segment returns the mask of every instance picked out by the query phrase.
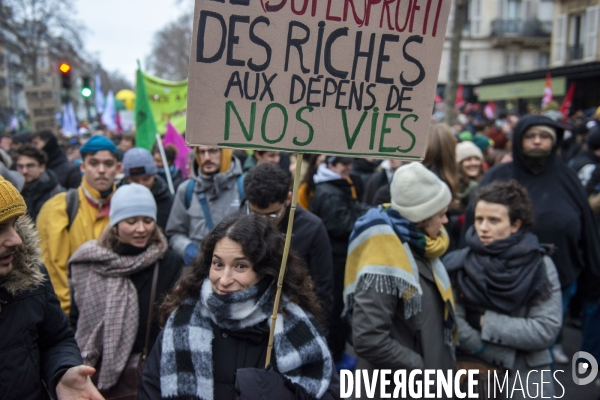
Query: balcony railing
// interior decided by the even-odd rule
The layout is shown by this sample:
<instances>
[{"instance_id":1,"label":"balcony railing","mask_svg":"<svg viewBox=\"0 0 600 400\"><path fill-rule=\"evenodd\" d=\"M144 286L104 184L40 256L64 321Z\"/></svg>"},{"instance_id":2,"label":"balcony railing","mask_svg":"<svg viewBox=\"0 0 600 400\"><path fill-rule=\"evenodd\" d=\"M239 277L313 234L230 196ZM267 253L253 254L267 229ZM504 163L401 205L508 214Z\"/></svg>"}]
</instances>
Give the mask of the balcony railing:
<instances>
[{"instance_id":1,"label":"balcony railing","mask_svg":"<svg viewBox=\"0 0 600 400\"><path fill-rule=\"evenodd\" d=\"M582 60L584 51L583 44L578 44L570 46L569 45L568 51L569 49L569 60L573 61L576 60Z\"/></svg>"},{"instance_id":2,"label":"balcony railing","mask_svg":"<svg viewBox=\"0 0 600 400\"><path fill-rule=\"evenodd\" d=\"M492 22L492 30L491 35L498 37L515 36L538 37L550 37L552 32L552 21L541 21L533 19L528 20L514 19L498 19L493 21Z\"/></svg>"}]
</instances>

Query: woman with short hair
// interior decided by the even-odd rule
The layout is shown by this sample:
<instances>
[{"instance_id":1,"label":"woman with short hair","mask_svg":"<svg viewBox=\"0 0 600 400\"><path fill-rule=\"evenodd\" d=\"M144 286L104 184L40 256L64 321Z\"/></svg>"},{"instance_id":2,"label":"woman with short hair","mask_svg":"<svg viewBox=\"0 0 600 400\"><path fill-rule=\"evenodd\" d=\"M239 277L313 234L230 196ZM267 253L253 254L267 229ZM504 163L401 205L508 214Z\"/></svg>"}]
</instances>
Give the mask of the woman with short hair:
<instances>
[{"instance_id":1,"label":"woman with short hair","mask_svg":"<svg viewBox=\"0 0 600 400\"><path fill-rule=\"evenodd\" d=\"M457 301L456 312L459 331L459 360L474 361L494 369L510 371L508 387L512 388L519 375L525 391L514 391L512 398L539 398L538 390L543 390L543 396L552 397L554 390L551 376L542 377L541 370L550 371L552 360L549 349L559 332L562 321L562 309L560 285L556 268L548 255L549 247L539 243L537 236L530 232L534 219L533 209L526 190L515 181L494 182L483 187L477 192L475 200L475 224L467 230L466 241L468 247L448 254L444 259L444 263L451 275Z\"/></svg>"}]
</instances>

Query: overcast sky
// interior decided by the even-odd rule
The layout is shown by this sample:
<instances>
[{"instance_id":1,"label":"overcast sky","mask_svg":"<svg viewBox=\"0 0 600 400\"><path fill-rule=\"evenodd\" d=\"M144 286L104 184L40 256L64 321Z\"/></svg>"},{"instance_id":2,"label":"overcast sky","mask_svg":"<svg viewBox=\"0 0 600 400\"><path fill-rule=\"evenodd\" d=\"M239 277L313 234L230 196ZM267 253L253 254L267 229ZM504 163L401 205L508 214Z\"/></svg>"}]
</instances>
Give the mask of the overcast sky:
<instances>
[{"instance_id":1,"label":"overcast sky","mask_svg":"<svg viewBox=\"0 0 600 400\"><path fill-rule=\"evenodd\" d=\"M186 0L177 1L173 0L76 0L77 13L76 17L89 30L84 36L85 49L99 59L105 69L109 71L119 70L131 83L135 81L136 60L139 59L143 68L145 58L151 51L154 33L161 28L168 22L174 20L187 9L191 9L192 1Z\"/></svg>"}]
</instances>

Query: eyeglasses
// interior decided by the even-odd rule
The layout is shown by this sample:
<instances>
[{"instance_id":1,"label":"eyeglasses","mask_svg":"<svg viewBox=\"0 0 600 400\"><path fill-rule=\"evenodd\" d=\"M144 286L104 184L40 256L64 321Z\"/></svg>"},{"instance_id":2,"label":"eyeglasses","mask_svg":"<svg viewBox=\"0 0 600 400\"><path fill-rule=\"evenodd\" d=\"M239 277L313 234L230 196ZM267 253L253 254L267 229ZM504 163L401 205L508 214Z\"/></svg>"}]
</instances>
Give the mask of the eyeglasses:
<instances>
[{"instance_id":1,"label":"eyeglasses","mask_svg":"<svg viewBox=\"0 0 600 400\"><path fill-rule=\"evenodd\" d=\"M279 211L275 213L263 214L250 209L249 204L250 203L246 202L246 215L255 214L265 217L269 219L277 219L282 216L286 208L285 204L283 204Z\"/></svg>"}]
</instances>

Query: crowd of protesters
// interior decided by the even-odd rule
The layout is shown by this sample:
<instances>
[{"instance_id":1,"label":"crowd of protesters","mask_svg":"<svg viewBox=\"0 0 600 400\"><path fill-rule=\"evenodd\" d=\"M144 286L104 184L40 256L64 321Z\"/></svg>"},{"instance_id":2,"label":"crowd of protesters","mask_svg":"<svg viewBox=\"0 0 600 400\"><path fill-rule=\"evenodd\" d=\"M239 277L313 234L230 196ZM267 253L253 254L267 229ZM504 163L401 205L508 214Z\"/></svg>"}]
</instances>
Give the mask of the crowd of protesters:
<instances>
[{"instance_id":1,"label":"crowd of protesters","mask_svg":"<svg viewBox=\"0 0 600 400\"><path fill-rule=\"evenodd\" d=\"M244 398L339 398L340 369L454 369L466 363L527 374L570 362L561 345L564 318L581 320L582 349L600 358L600 110L578 111L566 120L552 112L520 116L503 114L490 121L468 107L452 125L432 122L423 163L308 154L300 166L294 155L275 151L244 151L205 146L194 147L185 170L176 166L177 148L137 148L134 135L91 134L64 139L49 131L4 135L0 143L0 326L0 397L8 399L79 398L113 398L122 394L146 399L169 398L229 399ZM292 173L300 168L301 180L273 349L267 345L277 281L292 204ZM546 382L545 394L555 393L551 383ZM134 371L145 361L142 378Z\"/></svg>"}]
</instances>

